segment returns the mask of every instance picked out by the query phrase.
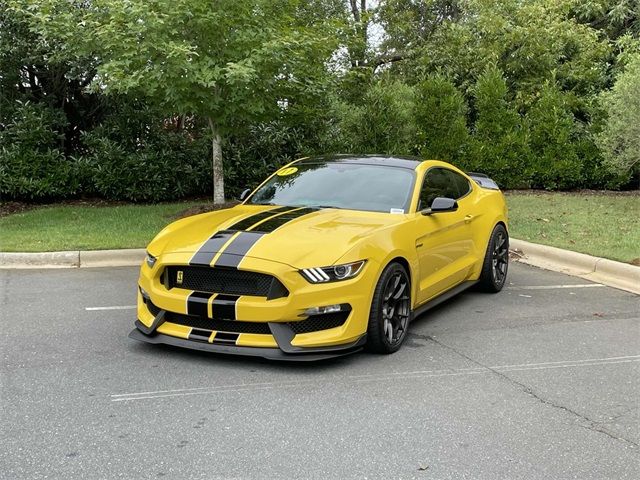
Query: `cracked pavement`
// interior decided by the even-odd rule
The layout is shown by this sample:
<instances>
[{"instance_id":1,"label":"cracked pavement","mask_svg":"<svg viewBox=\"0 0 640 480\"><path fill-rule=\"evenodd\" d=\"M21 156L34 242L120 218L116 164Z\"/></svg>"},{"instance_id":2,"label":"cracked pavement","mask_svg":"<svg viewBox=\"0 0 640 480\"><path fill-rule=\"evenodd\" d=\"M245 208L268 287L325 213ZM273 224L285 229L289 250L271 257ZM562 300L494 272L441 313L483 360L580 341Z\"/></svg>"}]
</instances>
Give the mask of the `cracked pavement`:
<instances>
[{"instance_id":1,"label":"cracked pavement","mask_svg":"<svg viewBox=\"0 0 640 480\"><path fill-rule=\"evenodd\" d=\"M412 324L409 338L401 351L388 357L363 353L313 365L273 363L263 360L218 356L138 343L126 337L133 324L137 268L54 270L0 270L1 424L0 479L75 478L318 478L517 479L522 478L587 479L635 479L640 468L640 296L552 272L511 263L508 288L496 295L467 292L424 314ZM111 310L85 310L105 306L119 307Z\"/></svg>"}]
</instances>

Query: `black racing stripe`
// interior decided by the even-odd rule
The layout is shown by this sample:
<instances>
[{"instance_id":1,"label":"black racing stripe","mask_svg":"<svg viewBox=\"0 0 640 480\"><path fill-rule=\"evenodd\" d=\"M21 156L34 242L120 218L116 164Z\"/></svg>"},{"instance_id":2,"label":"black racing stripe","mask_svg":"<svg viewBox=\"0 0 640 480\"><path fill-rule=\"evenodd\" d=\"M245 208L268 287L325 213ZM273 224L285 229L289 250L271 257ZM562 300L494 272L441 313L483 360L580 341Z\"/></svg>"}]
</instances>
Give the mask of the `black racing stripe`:
<instances>
[{"instance_id":1,"label":"black racing stripe","mask_svg":"<svg viewBox=\"0 0 640 480\"><path fill-rule=\"evenodd\" d=\"M288 211L293 209L296 207L288 207L280 207L261 212L250 216L234 224L226 229L229 230L242 231L246 230L255 224L272 216L272 215Z\"/></svg>"},{"instance_id":2,"label":"black racing stripe","mask_svg":"<svg viewBox=\"0 0 640 480\"><path fill-rule=\"evenodd\" d=\"M266 233L270 233L289 222L319 210L317 208L313 208L307 207L279 215L257 226L254 231L259 232Z\"/></svg>"},{"instance_id":3,"label":"black racing stripe","mask_svg":"<svg viewBox=\"0 0 640 480\"><path fill-rule=\"evenodd\" d=\"M214 266L219 267L237 268L240 262L253 245L265 234L262 233L250 231L248 232L241 232L228 246L216 261Z\"/></svg>"},{"instance_id":4,"label":"black racing stripe","mask_svg":"<svg viewBox=\"0 0 640 480\"><path fill-rule=\"evenodd\" d=\"M226 295L222 294L217 296L213 299L212 306L212 317L215 319L236 320L236 304L240 296L234 295Z\"/></svg>"},{"instance_id":5,"label":"black racing stripe","mask_svg":"<svg viewBox=\"0 0 640 480\"><path fill-rule=\"evenodd\" d=\"M209 338L210 337L212 332L211 331L198 329L193 328L190 333L188 339L191 340L199 341L204 342L208 342Z\"/></svg>"},{"instance_id":6,"label":"black racing stripe","mask_svg":"<svg viewBox=\"0 0 640 480\"><path fill-rule=\"evenodd\" d=\"M213 344L235 344L239 337L239 333L217 332L213 340Z\"/></svg>"},{"instance_id":7,"label":"black racing stripe","mask_svg":"<svg viewBox=\"0 0 640 480\"><path fill-rule=\"evenodd\" d=\"M206 241L194 255L190 261L190 265L194 265L209 266L215 256L229 239L238 231L246 230L257 223L278 214L293 210L297 207L290 207L284 206L258 213L250 216L232 225L226 229L215 233Z\"/></svg>"},{"instance_id":8,"label":"black racing stripe","mask_svg":"<svg viewBox=\"0 0 640 480\"><path fill-rule=\"evenodd\" d=\"M241 232L225 249L215 262L214 266L219 267L237 268L244 257L248 252L258 241L264 234L269 233L289 222L318 210L317 208L297 208L287 212L274 215L263 223L255 227L255 230Z\"/></svg>"},{"instance_id":9,"label":"black racing stripe","mask_svg":"<svg viewBox=\"0 0 640 480\"><path fill-rule=\"evenodd\" d=\"M236 232L227 230L222 230L224 231L217 232L208 240L207 240L190 261L190 265L198 265L209 266L215 255L222 247Z\"/></svg>"},{"instance_id":10,"label":"black racing stripe","mask_svg":"<svg viewBox=\"0 0 640 480\"><path fill-rule=\"evenodd\" d=\"M213 294L201 292L194 292L189 295L187 302L187 315L194 315L204 317L208 317L208 302L212 295Z\"/></svg>"}]
</instances>

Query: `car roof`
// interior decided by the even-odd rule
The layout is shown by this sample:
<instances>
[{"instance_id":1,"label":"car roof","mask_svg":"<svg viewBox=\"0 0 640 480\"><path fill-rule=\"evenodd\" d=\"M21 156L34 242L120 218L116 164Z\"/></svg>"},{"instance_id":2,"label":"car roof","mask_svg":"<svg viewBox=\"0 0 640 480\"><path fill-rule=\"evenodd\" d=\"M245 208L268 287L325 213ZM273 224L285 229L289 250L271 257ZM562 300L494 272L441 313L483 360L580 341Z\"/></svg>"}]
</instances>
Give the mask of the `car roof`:
<instances>
[{"instance_id":1,"label":"car roof","mask_svg":"<svg viewBox=\"0 0 640 480\"><path fill-rule=\"evenodd\" d=\"M415 170L423 161L416 157L406 156L370 155L360 155L334 154L332 155L324 155L308 157L301 159L295 163L301 165L323 163L344 163L388 166L397 167Z\"/></svg>"}]
</instances>

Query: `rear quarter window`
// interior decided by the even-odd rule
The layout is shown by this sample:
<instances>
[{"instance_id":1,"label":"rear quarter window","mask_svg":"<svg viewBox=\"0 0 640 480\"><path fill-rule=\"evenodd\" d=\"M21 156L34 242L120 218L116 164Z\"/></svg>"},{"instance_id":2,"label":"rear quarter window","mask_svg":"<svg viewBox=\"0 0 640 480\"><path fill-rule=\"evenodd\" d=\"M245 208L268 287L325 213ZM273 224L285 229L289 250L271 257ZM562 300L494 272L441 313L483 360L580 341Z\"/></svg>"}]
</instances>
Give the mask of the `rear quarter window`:
<instances>
[{"instance_id":1,"label":"rear quarter window","mask_svg":"<svg viewBox=\"0 0 640 480\"><path fill-rule=\"evenodd\" d=\"M465 177L451 170L441 167L436 167L430 169L426 172L420 194L419 209L428 208L436 197L445 197L457 200L468 194L471 189L469 182Z\"/></svg>"}]
</instances>

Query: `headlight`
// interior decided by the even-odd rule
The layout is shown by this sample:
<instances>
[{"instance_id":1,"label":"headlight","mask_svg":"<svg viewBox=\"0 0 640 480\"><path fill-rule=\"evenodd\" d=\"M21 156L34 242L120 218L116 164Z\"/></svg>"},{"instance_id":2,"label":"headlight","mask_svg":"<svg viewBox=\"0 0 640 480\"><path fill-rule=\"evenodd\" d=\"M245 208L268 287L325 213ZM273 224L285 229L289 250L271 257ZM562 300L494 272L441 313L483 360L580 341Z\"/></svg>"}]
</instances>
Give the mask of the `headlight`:
<instances>
[{"instance_id":1,"label":"headlight","mask_svg":"<svg viewBox=\"0 0 640 480\"><path fill-rule=\"evenodd\" d=\"M150 267L148 268L153 268L157 260L158 259L147 252L146 255L146 260L145 258L146 264Z\"/></svg>"},{"instance_id":2,"label":"headlight","mask_svg":"<svg viewBox=\"0 0 640 480\"><path fill-rule=\"evenodd\" d=\"M361 260L356 262L345 264L326 267L309 268L300 270L301 275L308 281L311 283L322 283L346 280L354 277L359 274L367 260Z\"/></svg>"}]
</instances>

